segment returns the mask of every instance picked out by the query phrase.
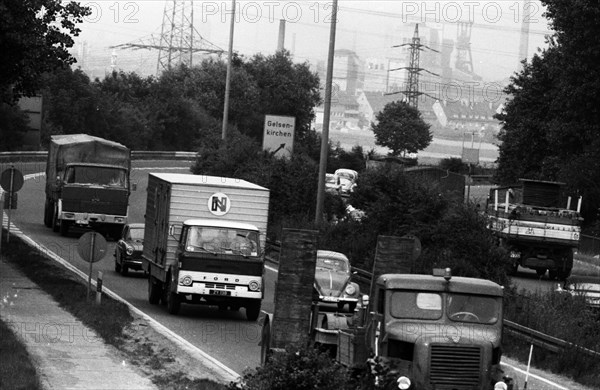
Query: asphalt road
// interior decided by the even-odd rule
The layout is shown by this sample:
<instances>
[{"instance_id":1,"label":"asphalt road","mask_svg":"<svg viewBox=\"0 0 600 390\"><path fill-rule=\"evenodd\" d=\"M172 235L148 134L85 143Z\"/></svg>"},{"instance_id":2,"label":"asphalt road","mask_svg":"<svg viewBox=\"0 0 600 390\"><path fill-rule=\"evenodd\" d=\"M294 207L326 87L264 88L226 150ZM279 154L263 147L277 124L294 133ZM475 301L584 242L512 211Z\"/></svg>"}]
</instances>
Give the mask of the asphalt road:
<instances>
[{"instance_id":1,"label":"asphalt road","mask_svg":"<svg viewBox=\"0 0 600 390\"><path fill-rule=\"evenodd\" d=\"M243 309L238 312L219 312L216 307L183 305L179 316L169 315L164 306L149 305L147 298L147 280L142 272L131 271L128 277L124 277L114 271L114 241L108 240L108 255L102 260L93 264L93 278L99 270L103 272L103 285L117 294L195 346L215 357L228 367L239 373L248 367L255 367L259 365L260 349L258 345L260 338L260 329L259 322L248 322ZM45 177L28 179L19 193L19 209L11 211L11 220L20 230L82 271L87 274L89 270L89 263L84 262L77 253L78 238L86 231L82 229L72 229L67 237L63 237L43 225L43 218ZM130 222L143 222L146 200L147 172L172 172L185 173L190 172L188 168L166 167L161 161L160 168L133 169L131 181L138 184L130 199ZM266 270L266 298L263 302L263 309L272 312L273 306L274 272ZM174 166L183 166L183 162L170 162ZM21 166L26 175L31 169ZM148 166L153 163L141 163Z\"/></svg>"}]
</instances>

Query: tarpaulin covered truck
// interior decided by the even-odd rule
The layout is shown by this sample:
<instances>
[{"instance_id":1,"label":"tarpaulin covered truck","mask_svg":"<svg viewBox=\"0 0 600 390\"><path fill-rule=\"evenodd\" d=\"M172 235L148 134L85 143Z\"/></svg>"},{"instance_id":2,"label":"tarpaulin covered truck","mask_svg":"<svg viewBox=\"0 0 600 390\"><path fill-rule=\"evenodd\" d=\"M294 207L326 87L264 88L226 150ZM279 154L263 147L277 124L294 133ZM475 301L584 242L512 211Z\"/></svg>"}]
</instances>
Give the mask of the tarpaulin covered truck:
<instances>
[{"instance_id":1,"label":"tarpaulin covered truck","mask_svg":"<svg viewBox=\"0 0 600 390\"><path fill-rule=\"evenodd\" d=\"M269 190L255 184L239 179L186 174L150 173L148 181L142 268L148 273L148 299L151 304L157 304L162 300L171 314L178 314L181 303L214 305L223 310L237 310L244 306L247 319L253 321L258 317L264 292L264 249L267 228L269 204Z\"/></svg>"},{"instance_id":2,"label":"tarpaulin covered truck","mask_svg":"<svg viewBox=\"0 0 600 390\"><path fill-rule=\"evenodd\" d=\"M75 225L102 229L116 237L121 231L128 218L128 204L130 191L131 150L119 143L84 134L72 134L70 135L55 135L51 137L48 154L46 170L46 196L44 216L44 222L47 227L52 227L54 231L60 231L61 235L66 235L70 227Z\"/></svg>"}]
</instances>

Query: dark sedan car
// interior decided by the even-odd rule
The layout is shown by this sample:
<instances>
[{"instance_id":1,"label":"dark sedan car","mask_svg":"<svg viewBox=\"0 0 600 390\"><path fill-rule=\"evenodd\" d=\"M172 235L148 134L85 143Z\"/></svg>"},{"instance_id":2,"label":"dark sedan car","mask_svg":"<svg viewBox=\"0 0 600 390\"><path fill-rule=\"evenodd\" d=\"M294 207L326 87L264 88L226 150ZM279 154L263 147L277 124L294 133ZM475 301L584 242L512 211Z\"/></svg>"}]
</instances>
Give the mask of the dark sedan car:
<instances>
[{"instance_id":1,"label":"dark sedan car","mask_svg":"<svg viewBox=\"0 0 600 390\"><path fill-rule=\"evenodd\" d=\"M342 253L324 250L317 250L317 260L315 272L315 277L314 288L320 302L337 304L338 310L342 310L347 303L350 312L354 312L360 297L359 285L351 281L351 272L350 263L347 257Z\"/></svg>"},{"instance_id":2,"label":"dark sedan car","mask_svg":"<svg viewBox=\"0 0 600 390\"><path fill-rule=\"evenodd\" d=\"M138 223L131 223L124 226L121 236L116 245L114 254L115 260L115 271L120 272L123 276L127 275L129 270L142 270L142 255L144 232L144 224Z\"/></svg>"}]
</instances>

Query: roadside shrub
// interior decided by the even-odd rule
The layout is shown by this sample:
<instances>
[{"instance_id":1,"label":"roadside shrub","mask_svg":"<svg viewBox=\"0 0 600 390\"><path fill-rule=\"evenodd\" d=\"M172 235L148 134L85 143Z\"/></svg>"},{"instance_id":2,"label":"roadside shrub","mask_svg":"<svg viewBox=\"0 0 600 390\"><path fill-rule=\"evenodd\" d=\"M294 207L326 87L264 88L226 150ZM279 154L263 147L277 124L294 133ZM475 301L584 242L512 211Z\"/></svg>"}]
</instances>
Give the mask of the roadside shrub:
<instances>
[{"instance_id":1,"label":"roadside shrub","mask_svg":"<svg viewBox=\"0 0 600 390\"><path fill-rule=\"evenodd\" d=\"M301 390L305 389L336 390L346 388L348 380L348 372L345 367L334 361L327 352L321 352L314 348L298 348L290 346L283 353L272 357L264 366L246 371L238 382L231 383L228 389L251 390L285 390L292 389Z\"/></svg>"}]
</instances>

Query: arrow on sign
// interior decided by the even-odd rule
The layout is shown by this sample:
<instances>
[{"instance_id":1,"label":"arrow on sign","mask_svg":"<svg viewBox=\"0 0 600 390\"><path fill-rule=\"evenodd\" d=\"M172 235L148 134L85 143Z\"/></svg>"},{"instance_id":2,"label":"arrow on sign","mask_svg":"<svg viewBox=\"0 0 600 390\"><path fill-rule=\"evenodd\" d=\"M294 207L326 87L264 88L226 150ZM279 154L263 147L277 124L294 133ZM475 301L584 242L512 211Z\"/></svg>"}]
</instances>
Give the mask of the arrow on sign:
<instances>
[{"instance_id":1,"label":"arrow on sign","mask_svg":"<svg viewBox=\"0 0 600 390\"><path fill-rule=\"evenodd\" d=\"M278 151L283 149L284 148L286 144L284 143L282 143L276 150L271 153L272 156L274 156Z\"/></svg>"}]
</instances>

